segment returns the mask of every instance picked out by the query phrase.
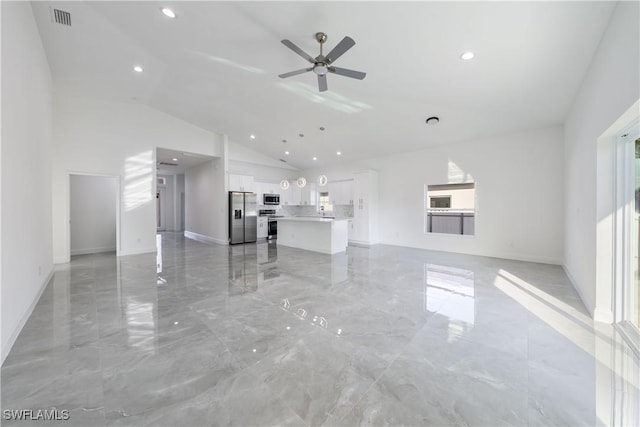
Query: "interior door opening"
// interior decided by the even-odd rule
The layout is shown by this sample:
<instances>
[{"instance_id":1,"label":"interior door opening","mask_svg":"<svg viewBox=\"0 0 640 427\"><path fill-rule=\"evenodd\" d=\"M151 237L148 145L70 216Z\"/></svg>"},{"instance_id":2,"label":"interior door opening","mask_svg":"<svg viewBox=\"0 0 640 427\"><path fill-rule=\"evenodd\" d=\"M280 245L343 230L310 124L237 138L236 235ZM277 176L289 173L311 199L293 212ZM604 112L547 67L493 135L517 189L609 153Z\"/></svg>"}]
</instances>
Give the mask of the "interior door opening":
<instances>
[{"instance_id":1,"label":"interior door opening","mask_svg":"<svg viewBox=\"0 0 640 427\"><path fill-rule=\"evenodd\" d=\"M156 194L156 227L158 232L165 231L166 229L166 188L164 187L158 186Z\"/></svg>"},{"instance_id":2,"label":"interior door opening","mask_svg":"<svg viewBox=\"0 0 640 427\"><path fill-rule=\"evenodd\" d=\"M70 250L70 256L111 252L117 252L118 244L118 232L119 178L112 176L81 174L70 174L69 182L70 188L69 195L70 207L69 212L70 226L69 230Z\"/></svg>"}]
</instances>

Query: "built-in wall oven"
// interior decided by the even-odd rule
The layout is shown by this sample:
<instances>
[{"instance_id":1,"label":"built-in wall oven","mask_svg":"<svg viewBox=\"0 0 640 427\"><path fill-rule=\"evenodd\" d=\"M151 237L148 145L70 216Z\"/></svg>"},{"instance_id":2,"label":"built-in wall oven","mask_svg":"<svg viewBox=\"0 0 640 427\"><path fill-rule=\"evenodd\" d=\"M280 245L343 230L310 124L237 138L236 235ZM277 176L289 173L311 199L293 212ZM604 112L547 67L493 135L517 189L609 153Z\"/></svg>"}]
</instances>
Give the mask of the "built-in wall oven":
<instances>
[{"instance_id":1,"label":"built-in wall oven","mask_svg":"<svg viewBox=\"0 0 640 427\"><path fill-rule=\"evenodd\" d=\"M263 194L263 204L266 205L279 205L280 203L280 198L279 194Z\"/></svg>"}]
</instances>

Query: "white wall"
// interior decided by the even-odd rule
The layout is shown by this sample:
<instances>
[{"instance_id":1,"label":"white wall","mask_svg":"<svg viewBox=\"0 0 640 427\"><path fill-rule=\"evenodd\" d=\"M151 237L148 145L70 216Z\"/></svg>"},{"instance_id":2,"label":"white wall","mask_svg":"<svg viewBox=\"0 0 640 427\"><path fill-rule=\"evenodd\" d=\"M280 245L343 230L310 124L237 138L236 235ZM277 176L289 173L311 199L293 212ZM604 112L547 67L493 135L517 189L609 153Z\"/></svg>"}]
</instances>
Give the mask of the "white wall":
<instances>
[{"instance_id":1,"label":"white wall","mask_svg":"<svg viewBox=\"0 0 640 427\"><path fill-rule=\"evenodd\" d=\"M113 177L86 175L70 175L70 240L71 255L87 254L116 251L116 212L118 200L119 182L117 178Z\"/></svg>"},{"instance_id":2,"label":"white wall","mask_svg":"<svg viewBox=\"0 0 640 427\"><path fill-rule=\"evenodd\" d=\"M286 163L282 162L278 159L271 158L239 143L230 141L228 144L228 157L230 161L230 167L232 162L237 161L281 169L287 169L297 171L297 168L291 166ZM257 140L255 143L260 144Z\"/></svg>"},{"instance_id":3,"label":"white wall","mask_svg":"<svg viewBox=\"0 0 640 427\"><path fill-rule=\"evenodd\" d=\"M185 171L185 197L186 201L185 212L185 236L213 243L227 244L228 240L227 208L228 204L225 176L224 159L218 158L189 169Z\"/></svg>"},{"instance_id":4,"label":"white wall","mask_svg":"<svg viewBox=\"0 0 640 427\"><path fill-rule=\"evenodd\" d=\"M618 3L565 123L565 188L566 200L565 223L565 268L572 279L586 306L598 320L611 321L611 262L612 254L609 240L612 233L612 223L611 219L613 186L612 177L613 166L612 159L613 135L639 114L636 106L629 113L629 109L640 97L640 36L638 26L639 2L621 2ZM598 244L598 238L605 240Z\"/></svg>"},{"instance_id":5,"label":"white wall","mask_svg":"<svg viewBox=\"0 0 640 427\"><path fill-rule=\"evenodd\" d=\"M176 118L140 104L81 99L65 97L55 97L54 102L53 210L54 262L67 262L69 258L69 208L68 175L73 172L121 176L120 242L119 255L124 255L155 251L156 222L155 217L155 147L160 147L219 157L223 151L224 137L201 129Z\"/></svg>"},{"instance_id":6,"label":"white wall","mask_svg":"<svg viewBox=\"0 0 640 427\"><path fill-rule=\"evenodd\" d=\"M254 176L255 181L272 183L279 182L283 179L296 179L299 175L299 170L277 159L271 158L242 145L234 142L228 142L228 172L234 174Z\"/></svg>"},{"instance_id":7,"label":"white wall","mask_svg":"<svg viewBox=\"0 0 640 427\"><path fill-rule=\"evenodd\" d=\"M52 85L50 72L29 2L1 2L2 73L1 82L2 121L1 172L1 247L2 259L0 299L1 303L1 353L3 362L36 303L53 270L52 259L51 133L52 121L51 91Z\"/></svg>"},{"instance_id":8,"label":"white wall","mask_svg":"<svg viewBox=\"0 0 640 427\"><path fill-rule=\"evenodd\" d=\"M315 169L302 173L309 180L315 180L320 173L325 173L330 180L345 179L353 176L353 172L365 169L377 170L379 174L379 223L381 243L429 249L561 264L563 252L563 155L562 126L534 130L429 148L421 151L362 161L329 169ZM463 182L472 178L476 183L476 235L472 237L424 234L424 184L437 184Z\"/></svg>"}]
</instances>

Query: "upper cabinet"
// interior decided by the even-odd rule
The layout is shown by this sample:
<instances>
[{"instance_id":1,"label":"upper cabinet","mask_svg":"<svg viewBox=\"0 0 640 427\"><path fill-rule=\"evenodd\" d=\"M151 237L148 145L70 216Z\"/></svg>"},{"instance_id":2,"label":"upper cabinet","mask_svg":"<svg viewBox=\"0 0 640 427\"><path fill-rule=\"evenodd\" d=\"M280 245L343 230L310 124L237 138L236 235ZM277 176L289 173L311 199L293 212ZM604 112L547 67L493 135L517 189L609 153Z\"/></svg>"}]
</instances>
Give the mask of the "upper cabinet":
<instances>
[{"instance_id":1,"label":"upper cabinet","mask_svg":"<svg viewBox=\"0 0 640 427\"><path fill-rule=\"evenodd\" d=\"M252 176L229 174L229 191L248 192L254 192L255 188L254 177Z\"/></svg>"},{"instance_id":2,"label":"upper cabinet","mask_svg":"<svg viewBox=\"0 0 640 427\"><path fill-rule=\"evenodd\" d=\"M300 205L301 203L301 188L297 186L295 182L291 184L289 189L290 193L290 204L293 205Z\"/></svg>"},{"instance_id":3,"label":"upper cabinet","mask_svg":"<svg viewBox=\"0 0 640 427\"><path fill-rule=\"evenodd\" d=\"M352 205L354 202L354 180L346 180L344 181L339 181L329 182L326 188L329 194L329 200L332 205Z\"/></svg>"},{"instance_id":4,"label":"upper cabinet","mask_svg":"<svg viewBox=\"0 0 640 427\"><path fill-rule=\"evenodd\" d=\"M305 187L301 189L300 201L299 205L310 206L317 206L318 196L317 188L317 184L313 183L308 183Z\"/></svg>"}]
</instances>

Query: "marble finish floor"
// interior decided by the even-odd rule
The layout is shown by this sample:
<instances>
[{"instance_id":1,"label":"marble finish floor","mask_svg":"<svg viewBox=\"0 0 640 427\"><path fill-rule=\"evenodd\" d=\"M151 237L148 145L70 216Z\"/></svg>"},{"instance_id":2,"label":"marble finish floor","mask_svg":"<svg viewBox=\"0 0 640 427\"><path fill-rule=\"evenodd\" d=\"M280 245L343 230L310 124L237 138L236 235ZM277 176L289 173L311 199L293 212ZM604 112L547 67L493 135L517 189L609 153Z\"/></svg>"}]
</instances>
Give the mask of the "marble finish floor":
<instances>
[{"instance_id":1,"label":"marble finish floor","mask_svg":"<svg viewBox=\"0 0 640 427\"><path fill-rule=\"evenodd\" d=\"M118 258L111 254L77 256L57 269L1 370L3 425L127 426L292 425L308 426L393 425L487 425L639 425L638 362L610 327L594 325L561 267L556 266L380 245L370 248L349 247L347 253L331 256L263 243L232 247L209 245L186 239L175 233L163 233L162 253ZM50 409L69 410L69 421L9 421L4 410Z\"/></svg>"}]
</instances>

